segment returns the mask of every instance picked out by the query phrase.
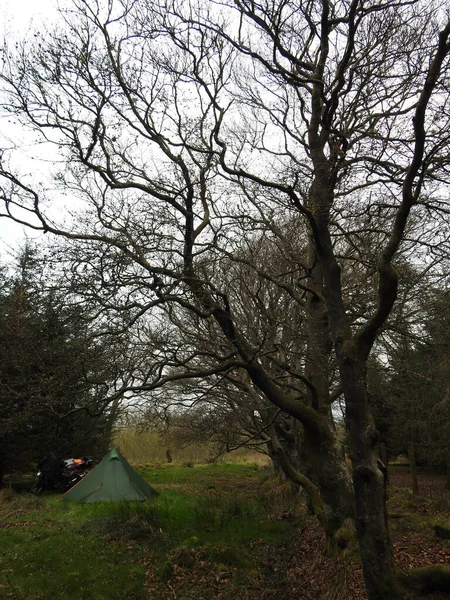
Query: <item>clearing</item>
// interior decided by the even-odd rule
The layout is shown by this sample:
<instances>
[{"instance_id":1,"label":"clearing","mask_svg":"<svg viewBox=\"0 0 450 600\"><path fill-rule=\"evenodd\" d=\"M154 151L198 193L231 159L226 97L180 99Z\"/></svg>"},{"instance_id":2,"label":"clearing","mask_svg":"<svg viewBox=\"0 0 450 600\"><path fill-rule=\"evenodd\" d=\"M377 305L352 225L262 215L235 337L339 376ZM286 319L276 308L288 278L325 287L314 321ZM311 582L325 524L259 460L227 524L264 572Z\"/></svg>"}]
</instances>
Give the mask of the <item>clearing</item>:
<instances>
[{"instance_id":1,"label":"clearing","mask_svg":"<svg viewBox=\"0 0 450 600\"><path fill-rule=\"evenodd\" d=\"M152 504L86 505L60 502L54 493L38 497L4 488L0 493L0 524L2 539L0 551L0 598L23 600L46 598L72 600L319 600L361 600L365 597L356 541L350 528L342 538L343 549L336 559L323 556L324 538L318 523L306 514L301 497L289 483L280 484L269 477L268 471L253 464L211 464L192 467L141 465L140 472L161 494ZM405 469L392 469L388 503L397 562L401 569L450 562L450 540L436 536L436 526L448 527L449 522L450 495L443 477L420 475L421 496L413 496L408 488L409 480ZM433 598L449 597L441 593Z\"/></svg>"}]
</instances>

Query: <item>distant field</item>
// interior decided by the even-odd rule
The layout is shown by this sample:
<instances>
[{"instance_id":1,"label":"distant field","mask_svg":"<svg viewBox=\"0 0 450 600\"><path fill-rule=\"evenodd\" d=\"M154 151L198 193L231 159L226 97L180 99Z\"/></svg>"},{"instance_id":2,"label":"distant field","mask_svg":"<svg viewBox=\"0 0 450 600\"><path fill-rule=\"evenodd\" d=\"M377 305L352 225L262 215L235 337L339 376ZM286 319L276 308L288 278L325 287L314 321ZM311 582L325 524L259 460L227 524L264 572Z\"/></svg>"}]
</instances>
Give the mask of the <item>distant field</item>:
<instances>
[{"instance_id":1,"label":"distant field","mask_svg":"<svg viewBox=\"0 0 450 600\"><path fill-rule=\"evenodd\" d=\"M167 434L161 434L145 431L141 432L133 428L121 428L115 435L114 442L130 463L137 464L162 464L167 463L167 452L168 450L173 461L179 464L204 464L217 459L213 444L196 444L182 445L177 442L176 431L172 430ZM268 457L260 453L243 448L226 454L219 458L225 462L254 463L263 466L270 463Z\"/></svg>"}]
</instances>

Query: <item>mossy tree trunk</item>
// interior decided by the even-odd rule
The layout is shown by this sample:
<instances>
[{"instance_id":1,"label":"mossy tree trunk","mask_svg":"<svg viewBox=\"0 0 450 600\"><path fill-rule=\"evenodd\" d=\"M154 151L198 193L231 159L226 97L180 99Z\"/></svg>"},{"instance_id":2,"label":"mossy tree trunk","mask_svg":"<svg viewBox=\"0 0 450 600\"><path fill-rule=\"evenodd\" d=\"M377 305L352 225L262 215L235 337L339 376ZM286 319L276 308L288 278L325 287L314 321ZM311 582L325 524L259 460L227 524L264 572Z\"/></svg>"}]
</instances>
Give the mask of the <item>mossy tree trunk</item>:
<instances>
[{"instance_id":1,"label":"mossy tree trunk","mask_svg":"<svg viewBox=\"0 0 450 600\"><path fill-rule=\"evenodd\" d=\"M342 454L333 428L325 428L318 434L310 435L305 431L304 451L308 458L307 476L303 471L302 466L298 461L292 461L292 455L288 454L279 440L275 427L269 427L270 442L278 459L279 464L286 476L304 490L308 499L308 506L324 527L326 535L326 555L332 555L337 551L336 534L348 518L354 519L354 498L350 474L342 458Z\"/></svg>"},{"instance_id":2,"label":"mossy tree trunk","mask_svg":"<svg viewBox=\"0 0 450 600\"><path fill-rule=\"evenodd\" d=\"M311 232L308 243L307 287L308 291L306 308L307 312L306 330L307 334L307 346L305 360L305 374L309 383L306 396L308 404L319 414L325 425L318 433L305 430L305 453L308 457L313 479L321 492L325 515L325 526L327 538L327 554L335 553L335 534L347 518L354 519L354 498L350 473L347 468L341 446L338 440L331 410L330 373L333 347L327 306L325 300L324 279L322 266L317 256L314 238Z\"/></svg>"},{"instance_id":3,"label":"mossy tree trunk","mask_svg":"<svg viewBox=\"0 0 450 600\"><path fill-rule=\"evenodd\" d=\"M353 468L353 482L355 494L355 522L359 543L367 592L370 600L393 600L403 598L402 593L398 585L391 541L389 531L386 504L386 492L384 466L379 457L380 452L378 435L371 413L366 391L364 362L348 356L341 356L341 374L346 396L346 420L349 436L350 456Z\"/></svg>"},{"instance_id":4,"label":"mossy tree trunk","mask_svg":"<svg viewBox=\"0 0 450 600\"><path fill-rule=\"evenodd\" d=\"M328 555L334 554L337 548L336 543L336 533L347 519L354 519L355 514L354 507L354 496L350 472L343 459L341 449L334 432L331 428L318 436L305 435L305 446L312 469L313 480L320 491L324 510L324 522L327 541L326 551Z\"/></svg>"}]
</instances>

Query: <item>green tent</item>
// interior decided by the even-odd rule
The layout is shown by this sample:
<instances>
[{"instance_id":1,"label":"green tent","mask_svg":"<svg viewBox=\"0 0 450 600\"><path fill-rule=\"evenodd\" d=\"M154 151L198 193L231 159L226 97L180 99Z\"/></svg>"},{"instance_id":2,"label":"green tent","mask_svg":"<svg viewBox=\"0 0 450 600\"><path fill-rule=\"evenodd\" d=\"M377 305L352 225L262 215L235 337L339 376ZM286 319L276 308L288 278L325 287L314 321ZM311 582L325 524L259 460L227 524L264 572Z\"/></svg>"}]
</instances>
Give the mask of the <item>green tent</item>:
<instances>
[{"instance_id":1,"label":"green tent","mask_svg":"<svg viewBox=\"0 0 450 600\"><path fill-rule=\"evenodd\" d=\"M126 501L144 501L159 495L130 465L117 449L113 448L92 471L66 493L62 498L64 500L91 503L103 501L107 502Z\"/></svg>"}]
</instances>

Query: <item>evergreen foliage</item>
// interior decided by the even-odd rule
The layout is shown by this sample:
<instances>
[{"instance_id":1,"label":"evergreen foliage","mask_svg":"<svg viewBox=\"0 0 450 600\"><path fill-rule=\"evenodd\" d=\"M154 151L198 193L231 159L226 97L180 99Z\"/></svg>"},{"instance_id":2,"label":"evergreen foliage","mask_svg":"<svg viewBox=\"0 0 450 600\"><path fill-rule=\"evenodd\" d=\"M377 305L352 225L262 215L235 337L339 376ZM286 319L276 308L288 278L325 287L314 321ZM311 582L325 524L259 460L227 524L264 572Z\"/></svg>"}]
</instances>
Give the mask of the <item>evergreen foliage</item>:
<instances>
[{"instance_id":1,"label":"evergreen foliage","mask_svg":"<svg viewBox=\"0 0 450 600\"><path fill-rule=\"evenodd\" d=\"M51 452L58 456L95 455L103 453L108 446L113 414L105 402L106 384L108 377L108 352L104 343L96 341L88 331L76 309L67 302L62 292L45 286L43 280L44 266L36 250L26 246L21 256L18 272L9 275L4 271L1 276L0 310L0 472L28 470L41 456Z\"/></svg>"}]
</instances>

